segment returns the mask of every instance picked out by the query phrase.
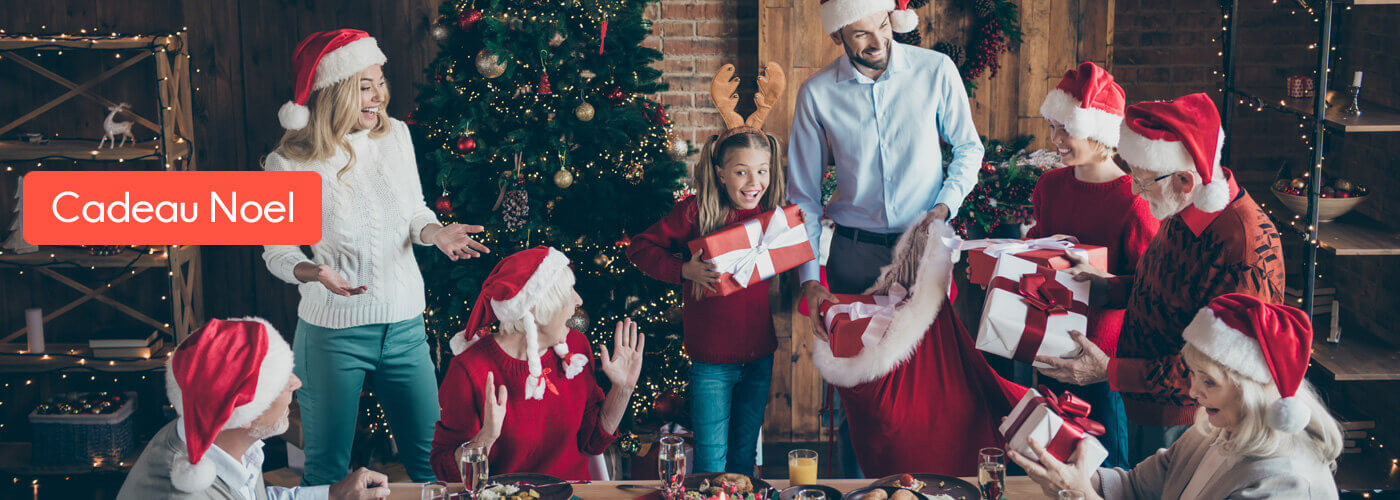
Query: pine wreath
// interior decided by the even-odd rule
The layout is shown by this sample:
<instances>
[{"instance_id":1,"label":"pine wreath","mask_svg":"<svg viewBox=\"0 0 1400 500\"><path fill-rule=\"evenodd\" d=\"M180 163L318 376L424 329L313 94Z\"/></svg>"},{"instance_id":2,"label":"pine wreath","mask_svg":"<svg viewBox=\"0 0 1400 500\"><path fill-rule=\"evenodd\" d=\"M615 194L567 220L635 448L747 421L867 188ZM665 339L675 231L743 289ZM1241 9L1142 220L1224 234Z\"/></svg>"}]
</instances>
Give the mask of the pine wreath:
<instances>
[{"instance_id":1,"label":"pine wreath","mask_svg":"<svg viewBox=\"0 0 1400 500\"><path fill-rule=\"evenodd\" d=\"M972 0L971 4L974 14L979 18L984 18L993 14L997 6L997 0Z\"/></svg>"},{"instance_id":2,"label":"pine wreath","mask_svg":"<svg viewBox=\"0 0 1400 500\"><path fill-rule=\"evenodd\" d=\"M932 49L949 56L958 66L967 92L970 96L977 87L975 80L984 74L995 76L1000 69L1000 55L1020 45L1022 38L1018 7L1012 0L967 0L966 5L974 16L974 30L970 33L965 47L944 41L935 42ZM919 29L906 33L895 33L894 38L897 42L910 45L922 46L923 38ZM927 5L930 0L910 0L907 8L918 9Z\"/></svg>"}]
</instances>

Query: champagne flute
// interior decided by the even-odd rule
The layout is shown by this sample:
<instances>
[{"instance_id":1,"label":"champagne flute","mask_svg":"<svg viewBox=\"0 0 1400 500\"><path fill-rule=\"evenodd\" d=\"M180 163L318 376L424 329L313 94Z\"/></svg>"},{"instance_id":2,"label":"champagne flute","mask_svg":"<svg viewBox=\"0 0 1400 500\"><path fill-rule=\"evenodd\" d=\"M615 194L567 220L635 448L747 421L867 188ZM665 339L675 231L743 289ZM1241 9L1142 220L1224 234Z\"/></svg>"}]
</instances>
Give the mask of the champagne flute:
<instances>
[{"instance_id":1,"label":"champagne flute","mask_svg":"<svg viewBox=\"0 0 1400 500\"><path fill-rule=\"evenodd\" d=\"M431 481L433 482L424 483L421 489L420 500L448 500L448 487L447 483L440 481Z\"/></svg>"},{"instance_id":2,"label":"champagne flute","mask_svg":"<svg viewBox=\"0 0 1400 500\"><path fill-rule=\"evenodd\" d=\"M990 447L979 450L979 466L978 481L983 497L990 500L1000 499L1005 490L1005 474L1004 451L998 448Z\"/></svg>"},{"instance_id":3,"label":"champagne flute","mask_svg":"<svg viewBox=\"0 0 1400 500\"><path fill-rule=\"evenodd\" d=\"M474 497L479 494L489 475L489 464L487 458L487 449L483 446L469 442L459 446L460 457L459 470L466 491Z\"/></svg>"},{"instance_id":4,"label":"champagne flute","mask_svg":"<svg viewBox=\"0 0 1400 500\"><path fill-rule=\"evenodd\" d=\"M668 499L675 496L682 484L686 468L686 461L683 437L673 434L667 434L659 439L658 473L663 485L663 491Z\"/></svg>"}]
</instances>

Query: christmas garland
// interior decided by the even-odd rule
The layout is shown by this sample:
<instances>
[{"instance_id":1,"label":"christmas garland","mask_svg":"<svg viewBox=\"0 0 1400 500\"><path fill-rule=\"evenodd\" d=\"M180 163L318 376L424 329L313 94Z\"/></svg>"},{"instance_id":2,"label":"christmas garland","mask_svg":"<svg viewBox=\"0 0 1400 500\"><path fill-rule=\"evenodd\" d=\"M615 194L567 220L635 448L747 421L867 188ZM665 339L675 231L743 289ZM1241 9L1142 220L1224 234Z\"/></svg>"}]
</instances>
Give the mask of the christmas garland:
<instances>
[{"instance_id":1,"label":"christmas garland","mask_svg":"<svg viewBox=\"0 0 1400 500\"><path fill-rule=\"evenodd\" d=\"M996 140L984 141L985 152L977 183L968 195L952 224L960 237L969 238L969 230L975 229L983 236L991 234L1005 224L1030 224L1034 222L1034 217L1031 196L1040 176L1046 171L1063 166L1059 154L1050 150L1027 152L1026 148L1033 140L1033 136L1022 136L1006 143ZM950 161L953 156L950 150L944 153L945 162Z\"/></svg>"},{"instance_id":2,"label":"christmas garland","mask_svg":"<svg viewBox=\"0 0 1400 500\"><path fill-rule=\"evenodd\" d=\"M975 28L964 46L944 41L935 43L931 48L948 56L957 64L969 96L977 88L976 79L986 73L989 78L995 76L1000 68L1000 56L1022 42L1022 33L1019 23L1019 13L1017 5L1009 0L965 0L967 7L975 17ZM894 39L901 43L918 46L923 43L919 29L906 33L896 33ZM925 6L930 0L910 0L907 8L916 9Z\"/></svg>"}]
</instances>

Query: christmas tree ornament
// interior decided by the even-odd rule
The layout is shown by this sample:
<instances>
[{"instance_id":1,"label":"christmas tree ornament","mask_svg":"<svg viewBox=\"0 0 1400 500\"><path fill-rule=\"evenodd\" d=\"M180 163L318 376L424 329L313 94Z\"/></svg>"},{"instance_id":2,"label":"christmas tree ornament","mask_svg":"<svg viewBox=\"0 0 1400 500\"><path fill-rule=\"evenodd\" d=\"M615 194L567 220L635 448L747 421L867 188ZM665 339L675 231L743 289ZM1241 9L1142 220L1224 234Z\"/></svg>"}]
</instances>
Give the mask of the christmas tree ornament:
<instances>
[{"instance_id":1,"label":"christmas tree ornament","mask_svg":"<svg viewBox=\"0 0 1400 500\"><path fill-rule=\"evenodd\" d=\"M653 117L653 124L660 126L664 126L669 125L669 120L667 116L663 105L659 101L656 105L656 111Z\"/></svg>"},{"instance_id":2,"label":"christmas tree ornament","mask_svg":"<svg viewBox=\"0 0 1400 500\"><path fill-rule=\"evenodd\" d=\"M559 30L555 30L551 36L548 42L549 46L554 47L559 47L566 40L566 36L563 32Z\"/></svg>"},{"instance_id":3,"label":"christmas tree ornament","mask_svg":"<svg viewBox=\"0 0 1400 500\"><path fill-rule=\"evenodd\" d=\"M677 422L683 415L683 410L687 404L685 398L679 394L674 392L668 392L657 397L653 405L653 413L661 422Z\"/></svg>"},{"instance_id":4,"label":"christmas tree ornament","mask_svg":"<svg viewBox=\"0 0 1400 500\"><path fill-rule=\"evenodd\" d=\"M489 49L484 48L476 55L476 69L484 78L493 79L499 77L505 72L505 66L498 55Z\"/></svg>"},{"instance_id":5,"label":"christmas tree ornament","mask_svg":"<svg viewBox=\"0 0 1400 500\"><path fill-rule=\"evenodd\" d=\"M629 236L624 233L620 239L614 242L615 247L626 248L631 244L631 240Z\"/></svg>"},{"instance_id":6,"label":"christmas tree ornament","mask_svg":"<svg viewBox=\"0 0 1400 500\"><path fill-rule=\"evenodd\" d=\"M995 11L997 0L972 0L972 9L975 15L980 18L989 16Z\"/></svg>"},{"instance_id":7,"label":"christmas tree ornament","mask_svg":"<svg viewBox=\"0 0 1400 500\"><path fill-rule=\"evenodd\" d=\"M585 69L579 72L579 76L583 78L586 82L590 82L592 79L596 78L597 74L589 69Z\"/></svg>"},{"instance_id":8,"label":"christmas tree ornament","mask_svg":"<svg viewBox=\"0 0 1400 500\"><path fill-rule=\"evenodd\" d=\"M607 17L603 17L600 23L599 48L598 53L601 56L605 50L605 44L609 21Z\"/></svg>"},{"instance_id":9,"label":"christmas tree ornament","mask_svg":"<svg viewBox=\"0 0 1400 500\"><path fill-rule=\"evenodd\" d=\"M442 216L451 215L453 207L450 197L444 194L435 201L435 210Z\"/></svg>"},{"instance_id":10,"label":"christmas tree ornament","mask_svg":"<svg viewBox=\"0 0 1400 500\"><path fill-rule=\"evenodd\" d=\"M457 23L458 28L465 31L471 30L482 18L482 14L479 10L473 9L468 9L459 15Z\"/></svg>"},{"instance_id":11,"label":"christmas tree ornament","mask_svg":"<svg viewBox=\"0 0 1400 500\"><path fill-rule=\"evenodd\" d=\"M405 124L412 126L417 124L415 117L415 111L410 111L403 120Z\"/></svg>"},{"instance_id":12,"label":"christmas tree ornament","mask_svg":"<svg viewBox=\"0 0 1400 500\"><path fill-rule=\"evenodd\" d=\"M561 169L555 173L553 179L556 186L562 189L570 187L574 181L574 176L568 169Z\"/></svg>"},{"instance_id":13,"label":"christmas tree ornament","mask_svg":"<svg viewBox=\"0 0 1400 500\"><path fill-rule=\"evenodd\" d=\"M547 72L541 72L538 87L538 95L552 95L552 88L550 82L549 76Z\"/></svg>"},{"instance_id":14,"label":"christmas tree ornament","mask_svg":"<svg viewBox=\"0 0 1400 500\"><path fill-rule=\"evenodd\" d=\"M471 135L462 135L457 139L455 146L458 151L465 154L474 151L477 146L476 140Z\"/></svg>"},{"instance_id":15,"label":"christmas tree ornament","mask_svg":"<svg viewBox=\"0 0 1400 500\"><path fill-rule=\"evenodd\" d=\"M522 154L517 152L515 156L515 168L513 173L507 172L511 175L503 175L500 184L500 193L492 210L502 209L502 220L508 230L516 230L524 226L528 219L529 211L529 201L528 192L523 189L524 184ZM516 185L517 189L507 189L513 180Z\"/></svg>"},{"instance_id":16,"label":"christmas tree ornament","mask_svg":"<svg viewBox=\"0 0 1400 500\"><path fill-rule=\"evenodd\" d=\"M574 111L575 116L579 121L586 122L590 121L594 118L595 110L593 106L587 102L583 102L576 107Z\"/></svg>"},{"instance_id":17,"label":"christmas tree ornament","mask_svg":"<svg viewBox=\"0 0 1400 500\"><path fill-rule=\"evenodd\" d=\"M431 28L430 33L433 38L440 41L446 40L450 35L450 30L445 26L438 24Z\"/></svg>"},{"instance_id":18,"label":"christmas tree ornament","mask_svg":"<svg viewBox=\"0 0 1400 500\"><path fill-rule=\"evenodd\" d=\"M596 254L593 260L594 264L600 267L607 267L613 262L613 257L601 251L597 254Z\"/></svg>"},{"instance_id":19,"label":"christmas tree ornament","mask_svg":"<svg viewBox=\"0 0 1400 500\"><path fill-rule=\"evenodd\" d=\"M614 86L606 93L605 97L615 106L621 105L626 97L620 86Z\"/></svg>"},{"instance_id":20,"label":"christmas tree ornament","mask_svg":"<svg viewBox=\"0 0 1400 500\"><path fill-rule=\"evenodd\" d=\"M1292 180L1290 185L1295 189L1303 189L1307 187L1308 183L1305 178L1300 177Z\"/></svg>"},{"instance_id":21,"label":"christmas tree ornament","mask_svg":"<svg viewBox=\"0 0 1400 500\"><path fill-rule=\"evenodd\" d=\"M1342 178L1338 178L1333 181L1332 185L1336 190L1341 191L1351 191L1354 186L1352 182L1346 179Z\"/></svg>"},{"instance_id":22,"label":"christmas tree ornament","mask_svg":"<svg viewBox=\"0 0 1400 500\"><path fill-rule=\"evenodd\" d=\"M566 320L565 325L569 328L584 333L588 332L591 320L588 314L583 308L580 307L575 309L574 313L570 318Z\"/></svg>"},{"instance_id":23,"label":"christmas tree ornament","mask_svg":"<svg viewBox=\"0 0 1400 500\"><path fill-rule=\"evenodd\" d=\"M687 141L672 132L667 139L668 153L673 160L682 160L690 154L690 147Z\"/></svg>"}]
</instances>

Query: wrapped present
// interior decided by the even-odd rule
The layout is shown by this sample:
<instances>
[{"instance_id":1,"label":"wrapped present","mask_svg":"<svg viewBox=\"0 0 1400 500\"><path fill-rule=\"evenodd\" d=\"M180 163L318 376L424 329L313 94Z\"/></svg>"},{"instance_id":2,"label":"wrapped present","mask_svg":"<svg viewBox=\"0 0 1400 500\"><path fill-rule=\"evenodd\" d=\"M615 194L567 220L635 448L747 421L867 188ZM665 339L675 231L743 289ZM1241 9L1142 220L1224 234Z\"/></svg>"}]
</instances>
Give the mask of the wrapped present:
<instances>
[{"instance_id":1,"label":"wrapped present","mask_svg":"<svg viewBox=\"0 0 1400 500\"><path fill-rule=\"evenodd\" d=\"M898 306L907 297L907 291L900 285L894 283L888 295L860 295L834 294L839 302L822 304L821 312L828 334L828 342L834 356L840 358L855 357L864 347L877 344L884 336Z\"/></svg>"},{"instance_id":2,"label":"wrapped present","mask_svg":"<svg viewBox=\"0 0 1400 500\"><path fill-rule=\"evenodd\" d=\"M1034 361L1035 356L1073 357L1080 352L1080 347L1070 335L1070 331L1086 332L1090 282L1076 282L1069 274L1036 265L1030 261L1009 255L999 258L985 301L976 344L979 350L1042 367L1048 366Z\"/></svg>"},{"instance_id":3,"label":"wrapped present","mask_svg":"<svg viewBox=\"0 0 1400 500\"><path fill-rule=\"evenodd\" d=\"M987 287L990 283L998 258L1004 255L1013 255L1034 262L1038 265L1057 270L1067 269L1075 265L1065 255L1072 254L1088 259L1091 264L1102 270L1108 270L1108 253L1106 247L1078 243L1075 237L1064 235L1056 235L1051 237L1024 240L1006 239L993 239L971 240L962 242L959 249L965 251L970 282Z\"/></svg>"},{"instance_id":4,"label":"wrapped present","mask_svg":"<svg viewBox=\"0 0 1400 500\"><path fill-rule=\"evenodd\" d=\"M1062 462L1067 462L1079 446L1086 455L1092 468L1096 468L1108 457L1108 452L1096 437L1104 434L1104 427L1099 423L1087 418L1091 408L1088 403L1066 391L1057 397L1044 385L1038 389L1030 388L999 427L999 431L1006 440L1008 448L1031 458L1038 457L1029 447L1029 439L1035 439L1050 454Z\"/></svg>"},{"instance_id":5,"label":"wrapped present","mask_svg":"<svg viewBox=\"0 0 1400 500\"><path fill-rule=\"evenodd\" d=\"M713 264L721 275L715 287L719 295L728 295L814 259L813 251L806 232L803 213L796 205L789 205L716 231L706 236L689 242L688 246L691 253L703 250L703 260Z\"/></svg>"}]
</instances>

